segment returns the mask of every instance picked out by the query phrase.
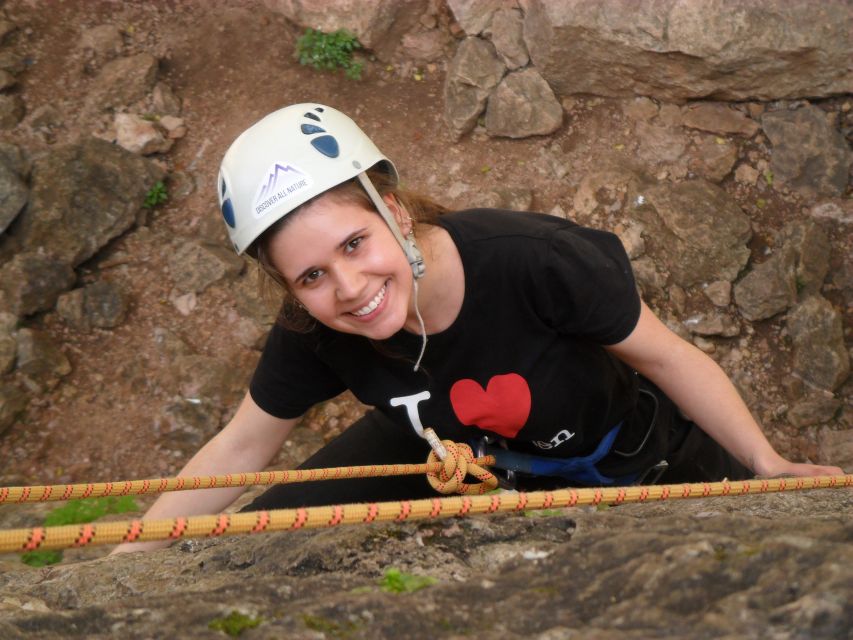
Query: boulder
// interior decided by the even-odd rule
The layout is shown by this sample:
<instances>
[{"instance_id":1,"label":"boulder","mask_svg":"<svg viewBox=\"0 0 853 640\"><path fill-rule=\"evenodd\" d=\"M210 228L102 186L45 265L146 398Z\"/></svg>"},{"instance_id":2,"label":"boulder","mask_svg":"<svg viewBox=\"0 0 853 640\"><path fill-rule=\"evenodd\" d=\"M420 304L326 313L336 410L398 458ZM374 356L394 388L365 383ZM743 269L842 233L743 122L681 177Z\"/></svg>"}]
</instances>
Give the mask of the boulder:
<instances>
[{"instance_id":1,"label":"boulder","mask_svg":"<svg viewBox=\"0 0 853 640\"><path fill-rule=\"evenodd\" d=\"M184 293L192 292L200 293L212 284L224 278L232 278L240 274L245 266L244 261L231 250L221 246L195 241L190 241L179 245L169 258L169 266L171 277L178 291Z\"/></svg>"},{"instance_id":2,"label":"boulder","mask_svg":"<svg viewBox=\"0 0 853 640\"><path fill-rule=\"evenodd\" d=\"M18 94L0 94L0 129L14 129L24 117L26 109L23 99Z\"/></svg>"},{"instance_id":3,"label":"boulder","mask_svg":"<svg viewBox=\"0 0 853 640\"><path fill-rule=\"evenodd\" d=\"M559 95L582 93L618 97L645 95L676 102L700 98L723 100L770 100L808 96L829 96L853 92L853 72L848 61L853 58L853 13L845 0L816 3L809 0L735 0L703 2L692 0L657 0L644 2L568 0L527 0L523 34L532 62Z\"/></svg>"},{"instance_id":4,"label":"boulder","mask_svg":"<svg viewBox=\"0 0 853 640\"><path fill-rule=\"evenodd\" d=\"M516 8L519 4L518 0L448 0L447 4L457 22L467 35L476 36L483 32L493 20L493 15L499 10Z\"/></svg>"},{"instance_id":5,"label":"boulder","mask_svg":"<svg viewBox=\"0 0 853 640\"><path fill-rule=\"evenodd\" d=\"M161 129L153 122L135 114L123 113L117 113L115 119L116 141L118 145L132 153L143 155L150 155L156 153L166 153L172 146L175 141L166 137Z\"/></svg>"},{"instance_id":6,"label":"boulder","mask_svg":"<svg viewBox=\"0 0 853 640\"><path fill-rule=\"evenodd\" d=\"M787 315L787 330L792 339L794 347L793 369L794 373L813 385L823 389L834 390L844 383L850 371L849 355L844 342L841 315L828 301L819 295L812 295L796 307Z\"/></svg>"},{"instance_id":7,"label":"boulder","mask_svg":"<svg viewBox=\"0 0 853 640\"><path fill-rule=\"evenodd\" d=\"M738 149L736 145L724 138L704 135L699 137L699 139L691 144L687 153L687 165L689 170L711 182L718 183L730 174L738 157Z\"/></svg>"},{"instance_id":8,"label":"boulder","mask_svg":"<svg viewBox=\"0 0 853 640\"><path fill-rule=\"evenodd\" d=\"M118 58L104 64L97 76L93 80L86 102L86 109L91 110L103 110L130 105L142 99L152 91L157 80L159 61L148 53L141 53L133 56Z\"/></svg>"},{"instance_id":9,"label":"boulder","mask_svg":"<svg viewBox=\"0 0 853 640\"><path fill-rule=\"evenodd\" d=\"M328 33L342 29L346 29L355 35L364 47L373 51L380 60L389 61L397 49L404 34L410 31L417 24L420 17L426 12L429 5L428 0L374 0L367 2L356 0L326 0L320 3L312 0L263 0L266 8L283 15L289 20L302 27L315 29Z\"/></svg>"},{"instance_id":10,"label":"boulder","mask_svg":"<svg viewBox=\"0 0 853 640\"><path fill-rule=\"evenodd\" d=\"M770 167L775 185L784 185L798 191L825 196L841 196L845 193L853 160L853 155L847 142L839 131L828 123L824 111L809 105L793 111L786 110L767 112L762 116L762 127L773 146Z\"/></svg>"},{"instance_id":11,"label":"boulder","mask_svg":"<svg viewBox=\"0 0 853 640\"><path fill-rule=\"evenodd\" d=\"M19 149L13 145L3 145L7 152L0 150L0 235L4 232L21 211L27 202L29 190L26 184L24 177L21 173L22 163L15 159L21 157Z\"/></svg>"},{"instance_id":12,"label":"boulder","mask_svg":"<svg viewBox=\"0 0 853 640\"><path fill-rule=\"evenodd\" d=\"M39 330L22 328L17 331L16 337L18 346L17 355L17 371L31 380L43 389L52 389L59 383L60 379L70 374L72 370L71 363L62 351L59 344L47 333Z\"/></svg>"},{"instance_id":13,"label":"boulder","mask_svg":"<svg viewBox=\"0 0 853 640\"><path fill-rule=\"evenodd\" d=\"M561 126L563 118L563 109L550 88L535 69L526 69L507 74L488 98L485 119L485 125L488 135L515 138L521 138L537 135L546 135L554 132Z\"/></svg>"},{"instance_id":14,"label":"boulder","mask_svg":"<svg viewBox=\"0 0 853 640\"><path fill-rule=\"evenodd\" d=\"M750 253L746 245L752 234L749 219L725 191L706 181L698 179L676 184L660 183L644 190L644 204L635 208L636 215L646 226L644 237L649 254L667 268L676 284L683 287L720 280L732 281L746 264Z\"/></svg>"},{"instance_id":15,"label":"boulder","mask_svg":"<svg viewBox=\"0 0 853 640\"><path fill-rule=\"evenodd\" d=\"M163 82L158 82L155 86L152 95L152 102L153 110L158 114L162 116L166 115L171 116L179 116L181 112L181 101L174 93L170 86Z\"/></svg>"},{"instance_id":16,"label":"boulder","mask_svg":"<svg viewBox=\"0 0 853 640\"><path fill-rule=\"evenodd\" d=\"M106 329L114 328L122 324L127 313L128 302L127 297L121 289L113 283L108 281L99 281L77 289L60 296L56 305L56 310L59 316L70 326L77 330L88 332L94 327Z\"/></svg>"},{"instance_id":17,"label":"boulder","mask_svg":"<svg viewBox=\"0 0 853 640\"><path fill-rule=\"evenodd\" d=\"M164 170L153 163L105 141L89 138L79 143L52 150L36 160L33 165L29 205L19 217L18 235L23 245L34 251L40 248L63 263L74 267L91 257L110 240L129 229L136 221L149 188L164 177Z\"/></svg>"},{"instance_id":18,"label":"boulder","mask_svg":"<svg viewBox=\"0 0 853 640\"><path fill-rule=\"evenodd\" d=\"M818 292L829 269L830 243L825 233L813 222L791 224L780 232L776 239L777 251L765 262L758 264L734 286L735 301L742 316L752 321L764 320L785 311L797 302L798 297Z\"/></svg>"},{"instance_id":19,"label":"boulder","mask_svg":"<svg viewBox=\"0 0 853 640\"><path fill-rule=\"evenodd\" d=\"M467 38L461 42L448 68L445 84L445 118L452 132L458 137L469 131L476 123L485 106L490 94L500 81L505 71L505 66L498 58L493 45L479 38Z\"/></svg>"},{"instance_id":20,"label":"boulder","mask_svg":"<svg viewBox=\"0 0 853 640\"><path fill-rule=\"evenodd\" d=\"M699 102L686 105L682 110L682 122L684 126L718 134L733 134L748 137L752 137L760 128L759 124L744 113L726 104L711 102Z\"/></svg>"},{"instance_id":21,"label":"boulder","mask_svg":"<svg viewBox=\"0 0 853 640\"><path fill-rule=\"evenodd\" d=\"M76 275L73 269L68 263L53 256L31 251L26 251L17 254L0 268L0 300L4 301L0 306L0 310L8 312L18 317L25 316L52 308L60 294L68 289L76 280Z\"/></svg>"},{"instance_id":22,"label":"boulder","mask_svg":"<svg viewBox=\"0 0 853 640\"><path fill-rule=\"evenodd\" d=\"M222 414L219 408L210 400L198 398L174 400L165 406L155 420L155 428L160 435L160 442L168 449L179 451L181 455L187 457L192 455L218 431Z\"/></svg>"},{"instance_id":23,"label":"boulder","mask_svg":"<svg viewBox=\"0 0 853 640\"><path fill-rule=\"evenodd\" d=\"M529 62L529 57L523 37L523 13L517 9L500 9L494 13L488 27L484 31L484 35L490 39L498 55L509 71L513 71L526 66Z\"/></svg>"},{"instance_id":24,"label":"boulder","mask_svg":"<svg viewBox=\"0 0 853 640\"><path fill-rule=\"evenodd\" d=\"M839 413L842 405L840 399L819 395L798 401L787 413L787 419L794 426L801 428L829 422ZM833 464L841 464L830 454L826 459L832 461Z\"/></svg>"}]
</instances>

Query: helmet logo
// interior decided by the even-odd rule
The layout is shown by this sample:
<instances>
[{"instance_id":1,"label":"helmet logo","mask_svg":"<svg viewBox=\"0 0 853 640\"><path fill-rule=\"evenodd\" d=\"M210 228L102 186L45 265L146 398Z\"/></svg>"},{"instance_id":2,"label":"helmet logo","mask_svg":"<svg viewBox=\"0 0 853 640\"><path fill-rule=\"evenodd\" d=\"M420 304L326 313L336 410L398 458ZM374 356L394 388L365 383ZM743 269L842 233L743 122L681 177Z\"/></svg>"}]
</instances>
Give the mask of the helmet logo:
<instances>
[{"instance_id":1,"label":"helmet logo","mask_svg":"<svg viewBox=\"0 0 853 640\"><path fill-rule=\"evenodd\" d=\"M322 154L330 158L337 158L340 153L338 142L332 135L326 134L310 140L310 144L318 151ZM327 132L322 127L310 123L306 124L302 124L300 128L302 133L306 135L311 135ZM307 111L303 116L314 121L322 123L321 118L315 114ZM322 108L317 108L316 111L322 112Z\"/></svg>"},{"instance_id":2,"label":"helmet logo","mask_svg":"<svg viewBox=\"0 0 853 640\"><path fill-rule=\"evenodd\" d=\"M258 186L253 203L253 211L256 218L260 218L267 213L274 205L287 200L313 184L311 177L291 164L285 163L275 163L268 169L267 174Z\"/></svg>"}]
</instances>

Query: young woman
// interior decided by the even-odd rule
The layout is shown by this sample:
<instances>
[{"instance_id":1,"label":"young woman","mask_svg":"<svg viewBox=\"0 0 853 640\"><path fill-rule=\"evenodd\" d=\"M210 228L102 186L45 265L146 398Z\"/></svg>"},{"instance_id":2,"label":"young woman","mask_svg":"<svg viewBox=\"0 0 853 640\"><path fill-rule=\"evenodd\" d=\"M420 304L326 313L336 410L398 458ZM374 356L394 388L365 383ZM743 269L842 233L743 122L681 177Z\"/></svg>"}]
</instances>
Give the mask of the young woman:
<instances>
[{"instance_id":1,"label":"young woman","mask_svg":"<svg viewBox=\"0 0 853 640\"><path fill-rule=\"evenodd\" d=\"M223 159L218 186L221 210L236 252L250 254L284 290L281 318L272 330L249 389L233 420L188 462L181 475L204 475L261 469L270 461L306 409L347 389L373 410L307 461L300 468L424 461L430 449L422 434L430 426L440 437L501 450L518 488L738 479L750 476L841 474L837 467L790 463L774 451L722 370L709 357L668 330L638 297L627 256L615 236L547 215L479 209L451 213L398 187L396 168L347 116L325 105L301 104L281 109L252 126L235 141ZM422 476L405 476L276 486L248 505L250 510L352 502L421 498L436 495ZM145 518L220 512L243 491L235 488L164 494L154 503ZM164 543L118 546L117 552L160 546Z\"/></svg>"}]
</instances>

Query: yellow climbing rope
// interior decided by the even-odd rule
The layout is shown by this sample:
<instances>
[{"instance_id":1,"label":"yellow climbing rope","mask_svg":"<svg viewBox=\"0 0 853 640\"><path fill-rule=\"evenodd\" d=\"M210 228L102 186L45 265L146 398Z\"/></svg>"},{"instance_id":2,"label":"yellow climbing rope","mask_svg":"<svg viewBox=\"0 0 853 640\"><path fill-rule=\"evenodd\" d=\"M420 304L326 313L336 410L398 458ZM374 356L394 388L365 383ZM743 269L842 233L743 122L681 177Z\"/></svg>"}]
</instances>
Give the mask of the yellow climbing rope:
<instances>
[{"instance_id":1,"label":"yellow climbing rope","mask_svg":"<svg viewBox=\"0 0 853 640\"><path fill-rule=\"evenodd\" d=\"M746 481L560 490L533 492L496 492L489 495L460 496L406 501L343 505L176 518L157 520L139 520L0 531L0 552L18 552L134 542L205 537L327 527L359 523L435 519L476 514L604 504L612 505L636 502L641 502L843 487L853 487L853 474L844 475L750 480Z\"/></svg>"}]
</instances>

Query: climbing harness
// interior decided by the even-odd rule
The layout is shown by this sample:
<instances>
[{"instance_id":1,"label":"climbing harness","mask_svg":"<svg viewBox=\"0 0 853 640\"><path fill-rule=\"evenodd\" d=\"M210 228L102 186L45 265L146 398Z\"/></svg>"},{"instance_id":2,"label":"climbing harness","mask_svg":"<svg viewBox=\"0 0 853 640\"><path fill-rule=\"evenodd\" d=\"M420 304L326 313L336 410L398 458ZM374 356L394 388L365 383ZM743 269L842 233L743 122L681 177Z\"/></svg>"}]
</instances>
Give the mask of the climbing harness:
<instances>
[{"instance_id":1,"label":"climbing harness","mask_svg":"<svg viewBox=\"0 0 853 640\"><path fill-rule=\"evenodd\" d=\"M464 494L452 497L292 509L147 520L0 530L0 552L20 552L110 544L327 527L344 524L431 519L476 514L606 504L610 505L637 502L842 487L853 487L853 475L765 479L747 481L643 486L605 487L532 492L492 491L498 484L497 478L483 466L496 464L495 455L475 456L469 446L448 440L440 441L432 432L427 439L433 448L425 464L371 465L366 466L243 473L188 478L180 477L116 482L0 488L0 504L50 501L121 495L137 495L171 491L426 473L431 486L438 492ZM468 475L478 479L480 483L464 483ZM607 436L615 439L618 427Z\"/></svg>"}]
</instances>

